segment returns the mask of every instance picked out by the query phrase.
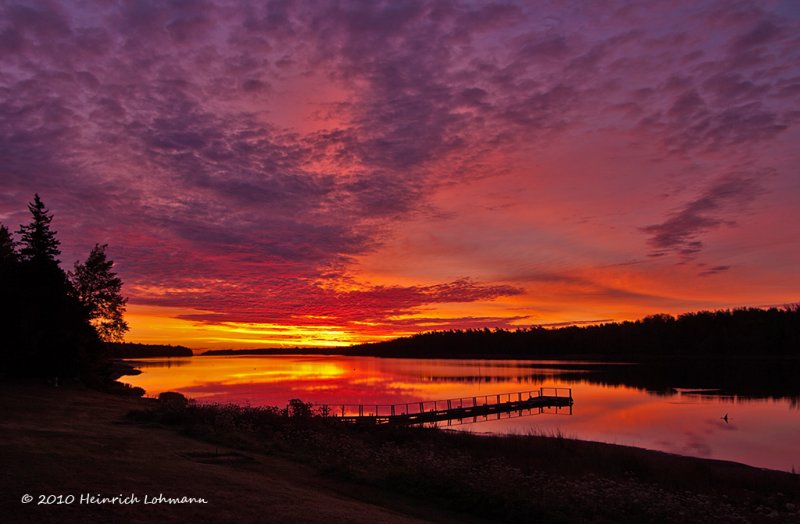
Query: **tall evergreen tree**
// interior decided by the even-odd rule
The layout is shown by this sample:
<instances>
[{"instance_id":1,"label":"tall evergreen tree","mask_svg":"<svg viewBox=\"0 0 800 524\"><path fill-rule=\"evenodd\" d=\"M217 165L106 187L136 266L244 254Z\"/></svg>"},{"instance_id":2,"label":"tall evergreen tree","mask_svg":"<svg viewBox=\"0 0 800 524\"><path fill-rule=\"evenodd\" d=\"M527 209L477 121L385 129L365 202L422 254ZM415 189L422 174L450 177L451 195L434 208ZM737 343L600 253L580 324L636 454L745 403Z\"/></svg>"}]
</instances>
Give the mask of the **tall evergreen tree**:
<instances>
[{"instance_id":1,"label":"tall evergreen tree","mask_svg":"<svg viewBox=\"0 0 800 524\"><path fill-rule=\"evenodd\" d=\"M4 225L0 224L0 269L5 269L10 267L17 262L17 255L15 246L15 242L8 228Z\"/></svg>"},{"instance_id":2,"label":"tall evergreen tree","mask_svg":"<svg viewBox=\"0 0 800 524\"><path fill-rule=\"evenodd\" d=\"M19 227L19 240L18 263L12 271L11 281L1 296L6 309L12 346L9 361L15 371L21 374L52 376L76 376L97 362L96 355L100 347L99 339L84 309L74 297L66 274L59 265L60 243L51 227L53 216L37 194L28 206L31 216L31 223Z\"/></svg>"},{"instance_id":3,"label":"tall evergreen tree","mask_svg":"<svg viewBox=\"0 0 800 524\"><path fill-rule=\"evenodd\" d=\"M20 350L19 338L20 324L20 284L18 259L13 238L8 228L4 225L0 225L0 369L5 364L16 362L15 352Z\"/></svg>"},{"instance_id":4,"label":"tall evergreen tree","mask_svg":"<svg viewBox=\"0 0 800 524\"><path fill-rule=\"evenodd\" d=\"M102 340L107 341L122 341L124 333L129 329L123 318L127 301L121 294L122 281L112 269L114 261L108 260L105 252L107 245L96 244L85 263L75 262L74 271L69 274L76 298L85 309L93 326Z\"/></svg>"},{"instance_id":5,"label":"tall evergreen tree","mask_svg":"<svg viewBox=\"0 0 800 524\"><path fill-rule=\"evenodd\" d=\"M36 264L47 264L58 265L60 261L56 258L60 255L59 246L60 242L56 237L56 232L51 229L52 215L42 202L38 194L34 194L34 201L28 204L28 208L33 218L29 225L22 225L19 230L21 250L20 257L24 262L32 262Z\"/></svg>"}]
</instances>

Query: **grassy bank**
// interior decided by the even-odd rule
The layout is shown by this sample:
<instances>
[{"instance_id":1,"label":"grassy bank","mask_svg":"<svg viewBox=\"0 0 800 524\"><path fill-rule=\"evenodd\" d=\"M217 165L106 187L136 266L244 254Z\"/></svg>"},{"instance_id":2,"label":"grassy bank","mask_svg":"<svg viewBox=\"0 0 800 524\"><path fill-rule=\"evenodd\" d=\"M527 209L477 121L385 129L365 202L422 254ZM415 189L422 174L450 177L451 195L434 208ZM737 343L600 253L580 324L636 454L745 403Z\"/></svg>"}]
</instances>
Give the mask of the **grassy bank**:
<instances>
[{"instance_id":1,"label":"grassy bank","mask_svg":"<svg viewBox=\"0 0 800 524\"><path fill-rule=\"evenodd\" d=\"M275 408L200 405L177 401L162 402L155 408L130 414L135 421L173 428L196 438L249 451L279 456L310 465L330 479L380 488L385 493L401 494L415 500L496 521L519 522L789 522L800 520L800 477L792 474L761 470L733 463L690 458L639 449L573 440L558 436L479 436L430 428L346 425L325 417L312 416L300 402L289 413Z\"/></svg>"}]
</instances>

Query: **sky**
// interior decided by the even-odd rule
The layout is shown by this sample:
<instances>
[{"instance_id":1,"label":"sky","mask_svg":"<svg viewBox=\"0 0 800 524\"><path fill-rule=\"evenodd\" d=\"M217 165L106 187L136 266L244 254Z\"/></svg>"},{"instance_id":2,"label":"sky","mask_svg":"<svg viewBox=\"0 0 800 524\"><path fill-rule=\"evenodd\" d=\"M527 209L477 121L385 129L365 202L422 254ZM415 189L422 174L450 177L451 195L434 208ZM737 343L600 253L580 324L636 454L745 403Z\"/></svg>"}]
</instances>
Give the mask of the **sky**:
<instances>
[{"instance_id":1,"label":"sky","mask_svg":"<svg viewBox=\"0 0 800 524\"><path fill-rule=\"evenodd\" d=\"M172 1L106 2L0 2L0 221L14 231L30 220L25 206L36 192L54 214L65 270L101 242L126 285L130 341L181 344L194 348L345 345L440 329L548 326L637 319L650 314L795 303L800 300L800 5L797 1L388 2L240 1Z\"/></svg>"}]
</instances>

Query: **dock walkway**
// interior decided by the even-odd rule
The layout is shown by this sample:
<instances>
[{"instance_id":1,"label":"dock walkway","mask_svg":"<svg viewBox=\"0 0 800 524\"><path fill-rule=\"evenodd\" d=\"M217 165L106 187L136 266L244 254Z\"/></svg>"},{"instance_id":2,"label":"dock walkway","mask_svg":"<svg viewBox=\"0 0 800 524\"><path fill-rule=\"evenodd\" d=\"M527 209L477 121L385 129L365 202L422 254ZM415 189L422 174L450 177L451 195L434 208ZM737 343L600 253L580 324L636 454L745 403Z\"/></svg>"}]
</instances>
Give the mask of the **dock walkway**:
<instances>
[{"instance_id":1,"label":"dock walkway","mask_svg":"<svg viewBox=\"0 0 800 524\"><path fill-rule=\"evenodd\" d=\"M573 406L572 388L543 388L537 390L441 400L379 405L351 404L315 404L313 410L325 416L336 417L348 422L357 423L409 425L449 420L459 420L517 411Z\"/></svg>"}]
</instances>

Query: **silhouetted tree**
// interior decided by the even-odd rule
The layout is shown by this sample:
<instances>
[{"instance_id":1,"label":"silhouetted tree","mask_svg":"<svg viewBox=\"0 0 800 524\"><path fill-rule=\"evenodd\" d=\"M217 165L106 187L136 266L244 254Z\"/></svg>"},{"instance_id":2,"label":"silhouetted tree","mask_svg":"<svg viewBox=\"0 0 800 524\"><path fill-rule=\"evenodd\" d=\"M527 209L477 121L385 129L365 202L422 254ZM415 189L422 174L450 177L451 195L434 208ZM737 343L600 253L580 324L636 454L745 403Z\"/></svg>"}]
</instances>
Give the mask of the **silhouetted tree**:
<instances>
[{"instance_id":1,"label":"silhouetted tree","mask_svg":"<svg viewBox=\"0 0 800 524\"><path fill-rule=\"evenodd\" d=\"M122 341L124 333L128 330L128 326L123 317L127 300L121 295L122 281L112 269L114 261L108 260L105 252L107 245L96 244L90 253L85 263L75 262L74 271L69 274L75 296L86 311L90 321L103 341Z\"/></svg>"},{"instance_id":2,"label":"silhouetted tree","mask_svg":"<svg viewBox=\"0 0 800 524\"><path fill-rule=\"evenodd\" d=\"M18 350L18 340L20 327L19 307L20 287L18 258L13 237L6 225L0 225L0 348L0 366L4 363L12 364L14 360L14 352Z\"/></svg>"},{"instance_id":3,"label":"silhouetted tree","mask_svg":"<svg viewBox=\"0 0 800 524\"><path fill-rule=\"evenodd\" d=\"M60 252L59 247L60 243L55 236L56 232L52 230L50 226L53 216L42 202L38 194L34 194L34 201L28 204L28 208L34 218L29 225L22 225L19 229L21 250L20 257L25 262L31 262L39 264L47 264L58 265Z\"/></svg>"},{"instance_id":4,"label":"silhouetted tree","mask_svg":"<svg viewBox=\"0 0 800 524\"><path fill-rule=\"evenodd\" d=\"M77 299L66 274L59 265L60 243L51 227L53 217L37 194L28 206L31 216L31 223L19 226L20 248L17 253L12 236L6 232L0 233L0 252L11 255L11 263L3 266L2 292L0 296L0 331L3 337L3 357L0 363L16 374L73 377L97 372L106 366L101 355L102 346L96 331L91 324L86 310Z\"/></svg>"},{"instance_id":5,"label":"silhouetted tree","mask_svg":"<svg viewBox=\"0 0 800 524\"><path fill-rule=\"evenodd\" d=\"M17 263L18 259L15 247L15 242L8 228L4 225L0 224L0 271L6 268L9 268Z\"/></svg>"},{"instance_id":6,"label":"silhouetted tree","mask_svg":"<svg viewBox=\"0 0 800 524\"><path fill-rule=\"evenodd\" d=\"M53 217L37 193L28 205L32 220L18 229L19 243L15 240L8 228L0 224L0 365L17 375L61 377L81 377L89 383L103 383L110 375L109 358L100 339L119 340L128 328L123 318L126 301L120 294L122 282L112 270L113 262L107 259L104 245L95 245L85 263L76 262L74 273L68 275L60 266L60 243L51 227Z\"/></svg>"}]
</instances>

